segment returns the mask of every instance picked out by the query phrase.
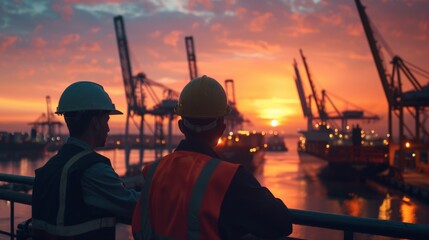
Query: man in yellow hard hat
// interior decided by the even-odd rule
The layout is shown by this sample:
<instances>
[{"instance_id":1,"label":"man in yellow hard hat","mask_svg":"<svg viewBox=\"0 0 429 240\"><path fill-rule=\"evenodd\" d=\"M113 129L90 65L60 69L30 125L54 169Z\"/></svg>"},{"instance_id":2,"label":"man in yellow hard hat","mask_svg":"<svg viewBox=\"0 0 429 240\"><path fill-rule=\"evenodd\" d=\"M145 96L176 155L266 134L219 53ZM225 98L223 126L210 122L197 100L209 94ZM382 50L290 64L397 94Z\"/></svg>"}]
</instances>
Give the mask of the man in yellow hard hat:
<instances>
[{"instance_id":1,"label":"man in yellow hard hat","mask_svg":"<svg viewBox=\"0 0 429 240\"><path fill-rule=\"evenodd\" d=\"M148 239L239 239L245 236L254 236L264 238L276 238L289 235L292 231L292 224L288 209L280 199L275 198L267 188L262 187L252 174L239 165L220 160L214 149L225 129L224 118L230 111L224 89L215 79L206 76L202 76L191 81L185 86L180 95L176 113L182 117L178 123L180 130L185 136L174 152L144 168L145 182L140 199L134 211L132 226L133 235L136 240Z\"/></svg>"},{"instance_id":2,"label":"man in yellow hard hat","mask_svg":"<svg viewBox=\"0 0 429 240\"><path fill-rule=\"evenodd\" d=\"M139 196L138 192L126 189L111 165L110 160L94 151L98 147L103 147L110 129L108 123L110 115L123 114L115 108L110 98L101 85L91 82L75 82L65 89L60 98L56 113L64 116L70 135L67 141L56 154L42 167L36 170L32 198L32 219L33 239L72 239L76 240L115 239L115 226L117 221L130 225L132 213Z\"/></svg>"}]
</instances>

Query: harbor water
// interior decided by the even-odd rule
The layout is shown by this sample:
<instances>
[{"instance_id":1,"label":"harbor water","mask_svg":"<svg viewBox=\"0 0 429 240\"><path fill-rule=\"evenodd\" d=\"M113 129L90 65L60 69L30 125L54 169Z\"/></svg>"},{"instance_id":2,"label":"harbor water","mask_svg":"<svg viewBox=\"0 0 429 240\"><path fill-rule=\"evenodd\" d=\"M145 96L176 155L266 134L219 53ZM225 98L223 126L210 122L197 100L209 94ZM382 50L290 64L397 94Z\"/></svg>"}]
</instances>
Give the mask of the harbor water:
<instances>
[{"instance_id":1,"label":"harbor water","mask_svg":"<svg viewBox=\"0 0 429 240\"><path fill-rule=\"evenodd\" d=\"M263 171L257 178L264 186L268 187L275 196L283 200L289 208L346 215L423 224L429 224L429 203L425 203L398 191L387 187L370 180L350 180L326 179L319 176L326 168L326 162L313 156L298 154L296 150L296 138L286 138L286 144L289 149L289 152L267 152L265 156L266 160ZM29 176L34 176L34 170L45 163L53 153L49 153L41 157L30 158L0 159L0 172L5 173ZM332 230L294 225L294 231L291 237L307 239L343 239L343 232ZM100 151L100 153L111 159L111 163L119 175L125 174L124 150L112 150ZM0 200L0 229L7 232L10 228L9 223L10 203ZM31 217L31 207L20 204L15 204L15 225ZM132 239L130 227L126 225L118 224L117 229L117 240ZM391 239L384 237L355 234L355 239ZM153 150L145 150L144 155L145 162L153 160L155 154ZM132 150L130 159L132 163L136 163L138 158L138 151ZM9 239L9 237L0 235L0 239Z\"/></svg>"}]
</instances>

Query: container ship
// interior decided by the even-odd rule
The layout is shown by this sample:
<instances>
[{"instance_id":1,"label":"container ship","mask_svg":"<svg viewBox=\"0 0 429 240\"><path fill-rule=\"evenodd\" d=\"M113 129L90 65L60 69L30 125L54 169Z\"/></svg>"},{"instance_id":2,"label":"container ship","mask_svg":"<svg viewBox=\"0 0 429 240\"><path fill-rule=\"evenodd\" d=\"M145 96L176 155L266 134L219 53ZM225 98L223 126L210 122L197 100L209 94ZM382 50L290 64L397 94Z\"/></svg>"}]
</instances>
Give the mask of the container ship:
<instances>
[{"instance_id":1,"label":"container ship","mask_svg":"<svg viewBox=\"0 0 429 240\"><path fill-rule=\"evenodd\" d=\"M0 155L23 155L32 154L30 155L40 154L44 152L46 148L47 143L46 142L36 138L34 134L22 133L18 133L0 132Z\"/></svg>"},{"instance_id":2,"label":"container ship","mask_svg":"<svg viewBox=\"0 0 429 240\"><path fill-rule=\"evenodd\" d=\"M337 129L333 129L326 125L317 125L315 129L308 131L301 131L301 135L298 141L298 151L311 154L321 158L329 163L330 167L344 169L350 169L361 176L367 176L376 174L386 170L389 166L389 144L388 140L379 136L373 131L366 133L358 126L352 128L352 131L341 132Z\"/></svg>"},{"instance_id":3,"label":"container ship","mask_svg":"<svg viewBox=\"0 0 429 240\"><path fill-rule=\"evenodd\" d=\"M276 132L275 132L268 136L266 141L267 145L266 151L277 152L287 152L288 150L288 149L285 143L283 136L282 136Z\"/></svg>"},{"instance_id":4,"label":"container ship","mask_svg":"<svg viewBox=\"0 0 429 240\"><path fill-rule=\"evenodd\" d=\"M260 132L238 131L234 133L230 132L227 136L224 136L220 139L218 144L214 150L220 155L222 159L229 162L241 164L247 169L255 175L259 175L262 173L265 160L264 156L266 151L267 145L265 142L265 134Z\"/></svg>"}]
</instances>

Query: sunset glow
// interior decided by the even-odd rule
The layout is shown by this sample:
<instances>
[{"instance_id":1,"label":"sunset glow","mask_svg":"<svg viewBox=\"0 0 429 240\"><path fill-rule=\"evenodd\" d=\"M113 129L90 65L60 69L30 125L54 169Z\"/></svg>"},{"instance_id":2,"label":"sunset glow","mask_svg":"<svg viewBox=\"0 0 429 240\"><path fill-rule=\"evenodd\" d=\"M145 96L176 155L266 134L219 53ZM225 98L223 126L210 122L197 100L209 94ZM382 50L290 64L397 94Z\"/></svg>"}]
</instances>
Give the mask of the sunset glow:
<instances>
[{"instance_id":1,"label":"sunset glow","mask_svg":"<svg viewBox=\"0 0 429 240\"><path fill-rule=\"evenodd\" d=\"M266 130L277 125L278 130L288 133L294 133L307 127L294 81L295 75L292 63L296 58L307 95L311 94L304 67L298 49L304 50L317 91L327 90L355 105L335 100L340 110L351 110L354 105L380 115L381 121L370 125L363 122L363 128L375 129L383 134L387 131L387 103L354 1L261 1L253 0L211 1L199 0L195 1L179 0L166 1L56 0L21 1L7 0L0 3L0 131L29 131L28 123L36 120L46 109L45 96L51 96L53 112L64 88L75 81L88 80L102 84L119 110L126 112L126 100L113 22L114 16L123 15L131 56L133 74L143 72L151 79L179 92L189 80L189 73L184 38L190 35L194 37L198 71L199 75L205 74L215 78L223 85L226 79L234 79L237 107L249 123L247 129ZM428 1L408 0L394 0L376 1L362 0L368 15L392 51L411 63L427 70L429 65L429 5ZM111 132L124 133L126 115L111 117ZM390 56L384 54L387 73L392 68L389 64ZM148 108L156 103L146 93ZM161 100L164 91L157 89L156 93ZM153 120L149 115L145 121L153 125ZM421 79L420 84L428 84L428 79ZM404 84L404 91L411 87ZM179 130L174 125L174 133Z\"/></svg>"}]
</instances>

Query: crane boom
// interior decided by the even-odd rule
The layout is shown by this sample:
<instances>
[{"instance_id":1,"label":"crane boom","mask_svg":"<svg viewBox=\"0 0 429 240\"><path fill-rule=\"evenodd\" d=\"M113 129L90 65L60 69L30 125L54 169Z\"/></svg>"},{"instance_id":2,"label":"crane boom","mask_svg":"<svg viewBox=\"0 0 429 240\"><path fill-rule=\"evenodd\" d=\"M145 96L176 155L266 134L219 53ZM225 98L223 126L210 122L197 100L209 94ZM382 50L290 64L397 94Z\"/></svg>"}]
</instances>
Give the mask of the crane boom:
<instances>
[{"instance_id":1,"label":"crane boom","mask_svg":"<svg viewBox=\"0 0 429 240\"><path fill-rule=\"evenodd\" d=\"M299 69L298 69L296 60L294 58L294 63L295 77L296 75L295 81L297 89L301 104L302 109L304 116L304 117L308 117L312 116L311 110L310 109L306 101L305 91L304 90L301 77L300 74Z\"/></svg>"},{"instance_id":2,"label":"crane boom","mask_svg":"<svg viewBox=\"0 0 429 240\"><path fill-rule=\"evenodd\" d=\"M132 69L129 56L129 52L127 40L124 23L122 16L115 16L114 19L114 23L117 40L118 47L122 73L125 90L127 102L129 107L133 109L137 109L137 103L136 98L134 94L135 85L133 80Z\"/></svg>"},{"instance_id":3,"label":"crane boom","mask_svg":"<svg viewBox=\"0 0 429 240\"><path fill-rule=\"evenodd\" d=\"M307 75L310 85L312 92L313 97L315 101L316 105L319 115L320 119L323 121L327 120L328 116L324 108L324 104L323 101L318 98L317 92L315 88L314 84L312 80L306 60L306 59L303 54L303 52L300 48L300 52L306 71Z\"/></svg>"},{"instance_id":4,"label":"crane boom","mask_svg":"<svg viewBox=\"0 0 429 240\"><path fill-rule=\"evenodd\" d=\"M366 14L365 9L360 0L355 0L355 1L364 30L376 65L379 76L381 80L384 91L389 105L395 105L393 94L393 92L389 84L385 68L384 67L382 58L377 45L377 42L374 36L373 31L370 24L368 16Z\"/></svg>"},{"instance_id":5,"label":"crane boom","mask_svg":"<svg viewBox=\"0 0 429 240\"><path fill-rule=\"evenodd\" d=\"M193 37L191 36L186 36L185 39L186 48L187 54L187 58L189 67L190 79L191 80L199 76L198 75L198 74L196 62L196 57L195 53Z\"/></svg>"}]
</instances>

